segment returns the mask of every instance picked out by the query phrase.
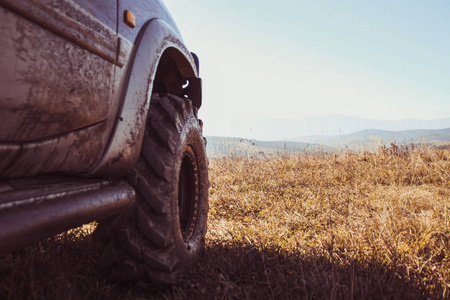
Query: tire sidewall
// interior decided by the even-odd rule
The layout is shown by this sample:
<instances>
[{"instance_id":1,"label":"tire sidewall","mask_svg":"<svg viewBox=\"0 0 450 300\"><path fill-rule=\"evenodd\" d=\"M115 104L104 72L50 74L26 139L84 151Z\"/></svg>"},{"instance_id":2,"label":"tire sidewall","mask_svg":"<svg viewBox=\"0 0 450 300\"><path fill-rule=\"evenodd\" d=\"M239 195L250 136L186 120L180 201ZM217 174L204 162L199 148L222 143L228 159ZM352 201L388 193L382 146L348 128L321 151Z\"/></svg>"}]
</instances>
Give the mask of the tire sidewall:
<instances>
[{"instance_id":1,"label":"tire sidewall","mask_svg":"<svg viewBox=\"0 0 450 300\"><path fill-rule=\"evenodd\" d=\"M171 204L172 208L172 222L177 250L182 260L188 264L195 261L202 250L205 242L205 236L207 228L207 217L209 208L208 197L208 175L207 162L204 139L203 139L200 126L198 121L193 114L189 114L188 120L186 121L180 134L180 139L177 147L173 178L174 185ZM199 188L198 213L194 231L189 240L185 242L183 238L180 226L178 199L178 191L179 179L184 150L189 146L192 148L195 154L198 171L199 183Z\"/></svg>"}]
</instances>

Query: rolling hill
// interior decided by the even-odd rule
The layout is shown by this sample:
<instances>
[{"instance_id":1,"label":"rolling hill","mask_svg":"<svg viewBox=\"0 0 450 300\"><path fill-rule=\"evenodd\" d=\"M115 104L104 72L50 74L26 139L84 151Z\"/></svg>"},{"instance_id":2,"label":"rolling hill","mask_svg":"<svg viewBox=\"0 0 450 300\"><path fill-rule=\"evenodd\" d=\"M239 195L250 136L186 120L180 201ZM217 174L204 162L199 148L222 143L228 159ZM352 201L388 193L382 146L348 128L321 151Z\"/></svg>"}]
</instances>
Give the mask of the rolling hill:
<instances>
[{"instance_id":1,"label":"rolling hill","mask_svg":"<svg viewBox=\"0 0 450 300\"><path fill-rule=\"evenodd\" d=\"M392 143L399 145L408 145L412 144L426 146L450 146L450 128L445 129L431 130L420 130L392 131L376 129L367 129L344 135L320 135L299 137L295 138L290 141L263 141L243 138L229 137L220 137L210 136L206 137L208 142L207 147L208 156L213 157L219 155L238 155L269 156L289 151L335 152L343 149L372 151L376 151L380 146L388 146Z\"/></svg>"},{"instance_id":2,"label":"rolling hill","mask_svg":"<svg viewBox=\"0 0 450 300\"><path fill-rule=\"evenodd\" d=\"M400 131L419 130L423 129L432 130L450 128L450 118L431 120L405 119L406 120L374 120L348 116L339 114L295 120L286 119L252 118L242 119L230 118L205 120L205 134L209 136L220 136L239 137L264 141L275 141L292 140L297 141L299 137L315 135L327 136L334 135L338 136L350 134L368 129L376 129L388 131Z\"/></svg>"}]
</instances>

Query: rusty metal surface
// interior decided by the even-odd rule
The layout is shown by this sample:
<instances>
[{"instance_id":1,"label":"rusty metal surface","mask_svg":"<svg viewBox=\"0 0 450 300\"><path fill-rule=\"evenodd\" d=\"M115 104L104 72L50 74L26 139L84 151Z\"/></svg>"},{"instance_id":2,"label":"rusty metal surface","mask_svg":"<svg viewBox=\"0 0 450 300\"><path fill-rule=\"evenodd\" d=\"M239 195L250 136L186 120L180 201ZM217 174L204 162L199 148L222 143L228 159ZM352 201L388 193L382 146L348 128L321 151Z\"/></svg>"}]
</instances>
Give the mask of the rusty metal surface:
<instances>
[{"instance_id":1,"label":"rusty metal surface","mask_svg":"<svg viewBox=\"0 0 450 300\"><path fill-rule=\"evenodd\" d=\"M133 206L135 199L135 193L131 186L124 182L116 184L109 182L92 180L88 182L78 181L49 185L45 194L41 186L34 191L29 189L25 191L15 190L8 193L15 201L0 201L0 254L9 252L63 231L92 221L102 219L125 210Z\"/></svg>"}]
</instances>

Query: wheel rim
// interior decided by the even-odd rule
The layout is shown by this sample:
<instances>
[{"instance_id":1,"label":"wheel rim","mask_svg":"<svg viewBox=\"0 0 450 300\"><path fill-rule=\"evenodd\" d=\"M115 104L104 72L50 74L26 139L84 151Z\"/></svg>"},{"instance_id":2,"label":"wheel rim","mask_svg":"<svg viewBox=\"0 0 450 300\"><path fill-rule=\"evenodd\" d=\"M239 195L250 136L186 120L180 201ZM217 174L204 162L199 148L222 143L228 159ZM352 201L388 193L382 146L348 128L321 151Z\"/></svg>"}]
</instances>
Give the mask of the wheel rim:
<instances>
[{"instance_id":1,"label":"wheel rim","mask_svg":"<svg viewBox=\"0 0 450 300\"><path fill-rule=\"evenodd\" d=\"M179 182L178 202L180 227L183 238L185 242L191 238L194 232L198 214L199 190L199 174L195 154L193 150L190 146L187 146L183 154Z\"/></svg>"}]
</instances>

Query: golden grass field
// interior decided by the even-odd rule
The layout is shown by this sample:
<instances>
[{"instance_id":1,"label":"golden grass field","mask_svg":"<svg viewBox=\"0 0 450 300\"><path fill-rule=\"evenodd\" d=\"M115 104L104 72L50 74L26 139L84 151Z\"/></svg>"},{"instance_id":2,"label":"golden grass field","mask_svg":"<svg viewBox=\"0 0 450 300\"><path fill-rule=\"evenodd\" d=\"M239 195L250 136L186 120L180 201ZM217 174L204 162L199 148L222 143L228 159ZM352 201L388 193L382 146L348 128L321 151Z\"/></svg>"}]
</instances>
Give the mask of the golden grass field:
<instances>
[{"instance_id":1,"label":"golden grass field","mask_svg":"<svg viewBox=\"0 0 450 300\"><path fill-rule=\"evenodd\" d=\"M92 243L90 234L96 224L86 225L41 242L10 255L0 256L0 299L428 299L450 298L450 231L449 224L450 188L450 152L446 150L406 150L395 146L375 154L343 152L339 154L283 153L266 159L232 156L210 159L210 210L206 249L199 263L189 268L178 286L162 287L143 282L120 285L107 282L94 267L103 247Z\"/></svg>"}]
</instances>

